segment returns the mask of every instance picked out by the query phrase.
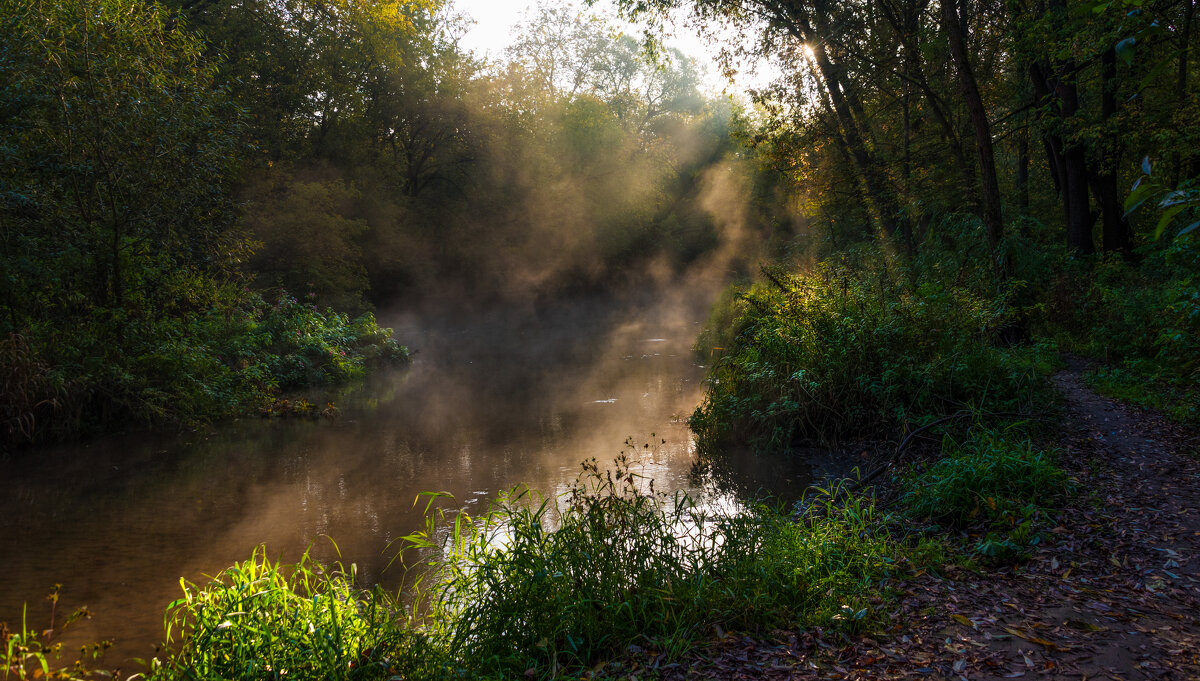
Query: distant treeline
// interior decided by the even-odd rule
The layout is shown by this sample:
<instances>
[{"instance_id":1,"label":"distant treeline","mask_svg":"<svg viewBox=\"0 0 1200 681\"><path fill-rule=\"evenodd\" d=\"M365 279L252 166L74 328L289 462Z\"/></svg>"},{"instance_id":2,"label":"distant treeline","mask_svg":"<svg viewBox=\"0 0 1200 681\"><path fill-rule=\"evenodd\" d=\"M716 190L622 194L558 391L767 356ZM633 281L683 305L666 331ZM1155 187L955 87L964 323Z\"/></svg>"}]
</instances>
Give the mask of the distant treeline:
<instances>
[{"instance_id":1,"label":"distant treeline","mask_svg":"<svg viewBox=\"0 0 1200 681\"><path fill-rule=\"evenodd\" d=\"M602 20L547 5L530 11L505 59L486 63L456 45L464 20L438 1L146 2L142 0L0 0L0 109L6 122L0 171L1 368L5 376L2 443L16 445L130 423L191 422L261 406L281 389L355 375L369 359L404 355L367 314L374 306L430 299L488 302L517 297L537 300L610 285L632 274L670 274L704 261L729 240L721 232L791 235L792 223L766 207L780 203L776 173L761 171L736 140L748 129L747 117L730 100L702 96L695 64L675 50L649 51ZM764 198L748 213L752 193Z\"/></svg>"}]
</instances>

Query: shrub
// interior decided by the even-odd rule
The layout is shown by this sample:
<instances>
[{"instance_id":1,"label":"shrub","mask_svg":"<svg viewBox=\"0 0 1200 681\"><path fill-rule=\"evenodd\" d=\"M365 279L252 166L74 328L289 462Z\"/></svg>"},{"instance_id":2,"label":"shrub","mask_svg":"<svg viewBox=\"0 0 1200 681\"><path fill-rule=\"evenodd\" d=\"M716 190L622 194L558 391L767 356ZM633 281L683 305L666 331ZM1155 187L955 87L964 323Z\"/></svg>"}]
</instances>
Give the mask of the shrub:
<instances>
[{"instance_id":1,"label":"shrub","mask_svg":"<svg viewBox=\"0 0 1200 681\"><path fill-rule=\"evenodd\" d=\"M734 326L743 329L710 374L710 389L690 422L705 448L733 441L745 442L758 449L787 447L798 439L828 440L848 436L890 434L907 422L918 422L968 406L1000 412L1026 412L1036 400L1050 401L1046 380L1031 363L1031 352L998 347L998 334L1009 318L1002 297L996 301L932 280L911 286L898 283L884 266L865 270L826 262L804 277L769 274L769 283L757 285L743 296L747 304Z\"/></svg>"},{"instance_id":2,"label":"shrub","mask_svg":"<svg viewBox=\"0 0 1200 681\"><path fill-rule=\"evenodd\" d=\"M11 447L128 424L194 424L267 406L281 390L343 382L363 375L371 365L406 361L409 353L368 313L357 318L303 304L283 292L270 305L258 294L210 284L206 290L197 285L187 310L171 310L155 316L113 311L97 312L87 324L66 330L47 325L0 343L0 374L8 408L0 412L5 421L0 446Z\"/></svg>"},{"instance_id":3,"label":"shrub","mask_svg":"<svg viewBox=\"0 0 1200 681\"><path fill-rule=\"evenodd\" d=\"M1059 274L1047 288L1041 332L1058 338L1063 347L1100 360L1110 366L1091 376L1093 386L1105 393L1146 406L1160 408L1178 420L1188 422L1200 421L1200 301L1196 275L1200 270L1200 240L1182 238L1166 244L1154 243L1139 250L1140 263L1134 264L1109 256L1081 262L1064 261Z\"/></svg>"}]
</instances>

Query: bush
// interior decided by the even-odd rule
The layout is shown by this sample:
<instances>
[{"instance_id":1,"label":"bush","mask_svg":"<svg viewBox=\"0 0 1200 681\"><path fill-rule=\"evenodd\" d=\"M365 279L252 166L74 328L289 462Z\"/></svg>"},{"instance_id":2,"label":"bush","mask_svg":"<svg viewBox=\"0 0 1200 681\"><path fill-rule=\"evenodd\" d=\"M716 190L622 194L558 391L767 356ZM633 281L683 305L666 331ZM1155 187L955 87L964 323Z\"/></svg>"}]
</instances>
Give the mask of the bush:
<instances>
[{"instance_id":1,"label":"bush","mask_svg":"<svg viewBox=\"0 0 1200 681\"><path fill-rule=\"evenodd\" d=\"M804 277L768 273L769 282L755 286L742 297L747 304L733 325L741 331L711 372L708 393L690 422L705 448L730 442L744 442L758 449L787 447L799 439L828 440L849 436L891 434L907 423L918 423L967 406L999 412L1023 412L1052 400L1044 378L1034 367L1032 351L1000 348L998 334L1010 318L1002 297L994 300L933 280L910 286L897 282L906 272L889 273L886 267L857 268L826 262Z\"/></svg>"},{"instance_id":2,"label":"bush","mask_svg":"<svg viewBox=\"0 0 1200 681\"><path fill-rule=\"evenodd\" d=\"M1182 238L1166 244L1154 243L1139 251L1140 263L1134 264L1112 257L1100 257L1087 261L1065 261L1058 276L1047 289L1041 332L1058 338L1063 347L1100 360L1110 365L1090 376L1093 386L1109 395L1166 411L1172 417L1185 422L1200 422L1200 293L1197 289L1197 274L1200 270L1200 240Z\"/></svg>"},{"instance_id":3,"label":"bush","mask_svg":"<svg viewBox=\"0 0 1200 681\"><path fill-rule=\"evenodd\" d=\"M370 365L405 361L409 355L369 313L354 319L331 310L320 311L282 292L271 305L254 293L209 285L205 294L198 284L188 310L169 310L155 316L100 310L86 324L66 330L47 324L0 343L0 376L4 376L5 430L0 433L0 446L11 447L131 424L193 424L266 407L281 390L343 382L363 375Z\"/></svg>"}]
</instances>

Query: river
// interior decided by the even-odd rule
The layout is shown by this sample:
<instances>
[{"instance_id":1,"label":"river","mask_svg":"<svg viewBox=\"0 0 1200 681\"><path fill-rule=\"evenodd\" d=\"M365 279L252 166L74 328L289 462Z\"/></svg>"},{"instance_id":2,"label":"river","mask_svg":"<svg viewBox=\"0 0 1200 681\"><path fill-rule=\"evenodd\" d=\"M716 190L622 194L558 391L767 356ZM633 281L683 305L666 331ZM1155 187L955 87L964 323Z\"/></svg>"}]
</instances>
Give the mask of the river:
<instances>
[{"instance_id":1,"label":"river","mask_svg":"<svg viewBox=\"0 0 1200 681\"><path fill-rule=\"evenodd\" d=\"M103 665L135 670L130 658L149 658L163 637L163 607L180 594L179 577L200 582L265 543L270 556L294 560L310 543L321 560L337 558L325 535L336 540L343 562L355 563L364 582L398 583L399 576L388 570L388 541L422 527L422 509L413 504L420 491L450 492L454 507L480 513L500 493L522 482L550 496L561 492L574 480L585 457L610 462L633 437L637 471L655 480L657 490L688 490L716 508L735 507L748 490L764 487L779 495L797 495L812 478L811 463L791 457L746 458L738 468L719 477L694 474L695 448L685 420L702 398L704 367L690 351L712 297L702 289L635 297L579 300L542 309L510 308L483 313L380 313L380 322L393 325L397 338L417 351L410 367L381 372L330 397L340 409L337 418L316 420L244 418L185 433L138 433L31 452L0 464L0 558L0 620L18 624L27 601L29 628L42 629L49 624L49 604L42 599L57 583L62 585L57 621L84 604L94 615L73 625L61 638L68 651L100 638L115 642Z\"/></svg>"}]
</instances>

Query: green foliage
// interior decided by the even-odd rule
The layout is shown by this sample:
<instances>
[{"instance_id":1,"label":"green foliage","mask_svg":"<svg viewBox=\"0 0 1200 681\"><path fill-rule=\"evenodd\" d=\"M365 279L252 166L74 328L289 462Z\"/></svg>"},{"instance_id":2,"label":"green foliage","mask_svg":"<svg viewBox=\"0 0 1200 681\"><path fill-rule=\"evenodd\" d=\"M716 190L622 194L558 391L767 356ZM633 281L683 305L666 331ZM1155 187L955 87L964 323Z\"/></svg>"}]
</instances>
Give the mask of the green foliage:
<instances>
[{"instance_id":1,"label":"green foliage","mask_svg":"<svg viewBox=\"0 0 1200 681\"><path fill-rule=\"evenodd\" d=\"M853 500L843 505L829 495L814 502L819 511L797 521L778 509L760 508L729 518L707 517L686 495L657 495L621 458L614 471L600 472L594 461L585 463L585 477L566 498L563 510L521 489L494 505L484 517L431 518L427 531L405 538L408 547L442 551L426 565L430 573L420 590L427 613L423 628L469 676L510 677L529 672L540 678L579 672L622 656L634 645L675 655L720 627L762 631L777 627L832 625L854 630L874 621L866 600L878 594L880 581L894 570L898 549L870 501ZM436 538L443 525L450 533L443 546Z\"/></svg>"},{"instance_id":2,"label":"green foliage","mask_svg":"<svg viewBox=\"0 0 1200 681\"><path fill-rule=\"evenodd\" d=\"M724 288L710 309L707 321L693 346L693 350L701 362L708 363L714 361L732 347L743 330L742 326L744 322L748 304L743 296L749 288L745 285L733 284Z\"/></svg>"},{"instance_id":3,"label":"green foliage","mask_svg":"<svg viewBox=\"0 0 1200 681\"><path fill-rule=\"evenodd\" d=\"M1067 497L1075 491L1075 484L1056 463L1053 453L1037 449L1030 440L1022 438L1014 425L1003 431L975 430L960 444L946 436L942 445L941 457L927 467L909 473L901 479L902 504L907 514L916 519L940 523L956 529L972 529L978 538L971 548L973 552L988 559L1006 561L1024 558L1029 546L1039 541L1038 529L1047 514L1066 505Z\"/></svg>"},{"instance_id":4,"label":"green foliage","mask_svg":"<svg viewBox=\"0 0 1200 681\"><path fill-rule=\"evenodd\" d=\"M205 59L202 40L160 5L140 0L48 3L0 0L0 106L12 128L0 151L0 304L1 448L134 423L193 423L262 406L279 390L354 378L371 362L400 359L406 354L369 315L357 319L303 305L285 295L271 306L245 288L239 269L250 253L250 243L235 226L234 185L241 162L243 117L218 75L220 62ZM290 264L263 268L355 301L366 284L352 239L365 226L335 213L355 196L341 184L298 184L263 233L277 245L286 229L307 251L286 254Z\"/></svg>"},{"instance_id":5,"label":"green foliage","mask_svg":"<svg viewBox=\"0 0 1200 681\"><path fill-rule=\"evenodd\" d=\"M896 531L904 525L877 509L873 500L830 488L802 501L796 513L762 505L728 516L712 516L684 494L655 494L652 482L631 471L629 458L621 456L612 470L601 470L594 460L583 463L583 476L556 504L520 487L498 501L483 515L431 510L442 494L427 494L427 529L400 538L401 558L415 553L407 594L357 588L352 568L319 566L307 553L294 566L268 560L264 548L202 585L181 582L185 595L170 606L165 623L174 648L151 668L150 679L556 678L600 671L640 648L674 658L723 629L754 632L820 626L858 633L880 624L890 579L916 568L934 566L947 560L947 545L938 537L907 538ZM1034 521L1043 510L1058 506L1072 486L1047 455L1007 433L984 431L959 444L946 440L944 459L902 481L907 516L985 531L974 552L993 559L1019 555L1035 537Z\"/></svg>"},{"instance_id":6,"label":"green foliage","mask_svg":"<svg viewBox=\"0 0 1200 681\"><path fill-rule=\"evenodd\" d=\"M1039 450L1028 440L1015 441L1010 435L985 430L973 432L961 445L948 438L943 442L941 458L926 469L905 480L904 505L913 516L961 528L976 524L992 527L1016 527L1030 518L1039 507L1051 509L1061 506L1073 486L1065 474L1056 464L1052 454Z\"/></svg>"},{"instance_id":7,"label":"green foliage","mask_svg":"<svg viewBox=\"0 0 1200 681\"><path fill-rule=\"evenodd\" d=\"M357 318L304 304L283 292L270 305L256 294L226 286L209 291L202 304L188 314L142 319L126 315L95 316L89 325L52 333L47 328L37 328L28 336L14 336L0 344L0 370L4 376L5 427L0 443L7 447L75 435L100 428L126 424L190 424L266 407L280 390L340 382L362 376L369 366L406 361L408 354L368 313ZM119 343L109 341L120 328Z\"/></svg>"},{"instance_id":8,"label":"green foliage","mask_svg":"<svg viewBox=\"0 0 1200 681\"><path fill-rule=\"evenodd\" d=\"M353 218L353 205L362 198L361 194L341 180L306 179L275 168L247 189L247 194L256 198L244 215L243 222L250 234L261 244L248 263L260 281L281 286L290 291L316 294L322 303L344 309L360 308L368 283L358 239L368 228L365 220Z\"/></svg>"},{"instance_id":9,"label":"green foliage","mask_svg":"<svg viewBox=\"0 0 1200 681\"><path fill-rule=\"evenodd\" d=\"M315 305L305 305L284 292L269 308L260 307L261 321L244 335L248 348L257 347L265 351L259 358L261 369L253 365L247 369L249 373L266 375L271 386L287 389L310 385L331 384L362 376L370 363L406 361L408 357L407 350L392 339L390 330L379 327L369 312L354 319L330 309L319 311Z\"/></svg>"},{"instance_id":10,"label":"green foliage","mask_svg":"<svg viewBox=\"0 0 1200 681\"><path fill-rule=\"evenodd\" d=\"M1126 214L1134 213L1145 205L1151 205L1157 208L1157 220L1154 230L1155 239L1163 238L1164 233L1177 237L1183 237L1195 231L1200 225L1200 187L1195 186L1199 178L1194 178L1175 188L1165 187L1160 179L1151 174L1151 167L1148 157L1143 163L1144 175L1137 180L1126 199L1124 205Z\"/></svg>"},{"instance_id":11,"label":"green foliage","mask_svg":"<svg viewBox=\"0 0 1200 681\"><path fill-rule=\"evenodd\" d=\"M1196 239L1182 238L1163 244L1153 244L1140 249L1141 263L1133 264L1111 257L1082 262L1065 261L1044 295L1042 333L1059 337L1061 345L1109 364L1091 376L1092 383L1107 394L1166 411L1175 419L1195 423L1200 417L1200 293L1196 291L1200 269L1200 244Z\"/></svg>"},{"instance_id":12,"label":"green foliage","mask_svg":"<svg viewBox=\"0 0 1200 681\"><path fill-rule=\"evenodd\" d=\"M1174 420L1184 423L1200 423L1200 392L1192 382L1173 380L1142 362L1127 362L1129 368L1117 367L1101 367L1084 375L1088 384L1103 395L1162 412Z\"/></svg>"},{"instance_id":13,"label":"green foliage","mask_svg":"<svg viewBox=\"0 0 1200 681\"><path fill-rule=\"evenodd\" d=\"M353 566L348 570L339 564L327 569L306 554L295 565L270 561L264 547L257 547L249 560L227 568L203 586L180 580L185 595L168 606L166 621L168 643L178 642L165 659L154 663L149 679L247 679L347 680L395 678L402 669L407 679L421 646L421 639L403 626L405 619L401 604L378 586L366 591L357 587Z\"/></svg>"},{"instance_id":14,"label":"green foliage","mask_svg":"<svg viewBox=\"0 0 1200 681\"><path fill-rule=\"evenodd\" d=\"M0 421L3 429L0 433L0 443L32 441L39 432L52 427L62 420L53 418L60 405L71 393L65 377L59 372L54 372L39 356L26 337L14 333L0 341L0 397Z\"/></svg>"},{"instance_id":15,"label":"green foliage","mask_svg":"<svg viewBox=\"0 0 1200 681\"><path fill-rule=\"evenodd\" d=\"M56 631L55 626L55 616L61 585L56 585L45 600L50 602L50 626L39 633L30 629L28 623L28 605L23 610L19 630L10 630L7 623L0 623L0 677L6 681L11 678L20 681L35 679L52 679L62 681L82 681L96 676L87 668L87 663L99 661L112 644L108 640L80 648L80 657L69 667L52 667L62 655L62 643L50 643L51 637L65 630L78 620L91 616L85 606L70 614Z\"/></svg>"},{"instance_id":16,"label":"green foliage","mask_svg":"<svg viewBox=\"0 0 1200 681\"><path fill-rule=\"evenodd\" d=\"M1028 412L1036 401L1049 402L1047 384L1030 362L1031 352L997 347L999 332L1009 320L1003 297L995 301L931 279L909 287L898 282L905 274L878 264L863 269L826 261L804 276L791 276L767 272L768 282L755 286L744 297L747 304L733 325L742 331L710 373L710 388L690 423L706 447L736 440L760 448L782 448L801 438L822 440L893 433L907 423L916 423L969 406L999 412Z\"/></svg>"},{"instance_id":17,"label":"green foliage","mask_svg":"<svg viewBox=\"0 0 1200 681\"><path fill-rule=\"evenodd\" d=\"M230 228L232 221L230 186L238 165L240 116L214 77L215 68L200 58L201 43L159 6L137 0L73 1L50 3L4 0L0 8L5 28L0 33L1 108L9 113L0 178L0 262L7 281L0 324L5 332L22 329L33 320L55 319L67 326L103 307L142 311L168 305L182 292L172 287L181 272L209 277L244 256L245 243Z\"/></svg>"},{"instance_id":18,"label":"green foliage","mask_svg":"<svg viewBox=\"0 0 1200 681\"><path fill-rule=\"evenodd\" d=\"M429 512L427 529L400 539L404 551L420 553L420 564L407 568L419 576L402 596L355 587L353 569L321 567L307 553L293 566L270 561L263 549L204 584L181 583L185 594L169 607L166 622L175 650L154 665L151 679L549 678L585 673L628 655L633 645L675 656L721 629L766 631L776 627L829 626L853 632L873 625L885 580L906 562L907 546L889 535L889 520L878 513L870 500L846 499L835 493L817 495L800 519L779 509L759 508L728 518L706 517L686 495L659 495L621 459L614 470L601 472L593 460L584 464L584 475L559 507L520 488L494 504L485 516Z\"/></svg>"}]
</instances>

